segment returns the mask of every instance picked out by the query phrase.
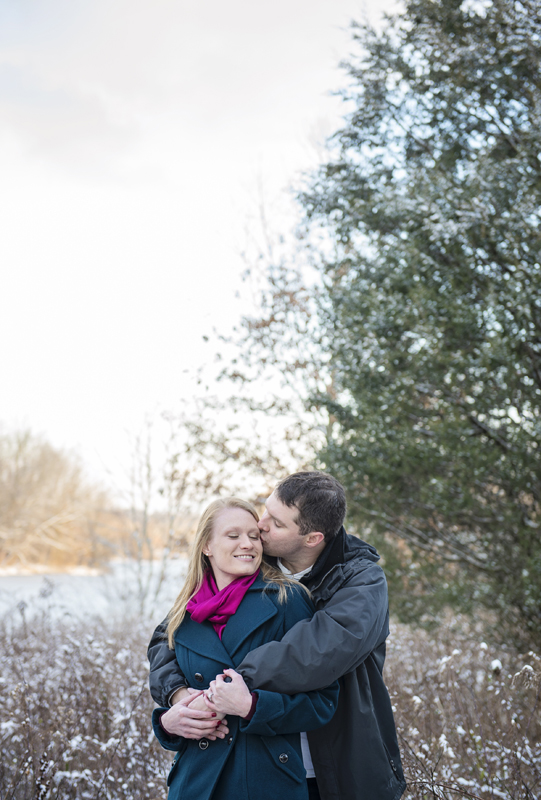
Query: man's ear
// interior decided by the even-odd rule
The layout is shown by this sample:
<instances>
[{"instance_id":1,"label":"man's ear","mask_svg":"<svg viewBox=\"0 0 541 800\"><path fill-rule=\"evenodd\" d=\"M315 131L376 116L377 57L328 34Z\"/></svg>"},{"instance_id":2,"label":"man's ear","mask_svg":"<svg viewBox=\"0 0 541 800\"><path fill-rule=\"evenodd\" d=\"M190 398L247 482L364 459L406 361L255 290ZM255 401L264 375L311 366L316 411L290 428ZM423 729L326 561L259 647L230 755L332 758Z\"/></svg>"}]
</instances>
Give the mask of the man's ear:
<instances>
[{"instance_id":1,"label":"man's ear","mask_svg":"<svg viewBox=\"0 0 541 800\"><path fill-rule=\"evenodd\" d=\"M322 543L325 538L323 533L319 532L311 532L306 536L304 540L306 545L311 548L316 547Z\"/></svg>"}]
</instances>

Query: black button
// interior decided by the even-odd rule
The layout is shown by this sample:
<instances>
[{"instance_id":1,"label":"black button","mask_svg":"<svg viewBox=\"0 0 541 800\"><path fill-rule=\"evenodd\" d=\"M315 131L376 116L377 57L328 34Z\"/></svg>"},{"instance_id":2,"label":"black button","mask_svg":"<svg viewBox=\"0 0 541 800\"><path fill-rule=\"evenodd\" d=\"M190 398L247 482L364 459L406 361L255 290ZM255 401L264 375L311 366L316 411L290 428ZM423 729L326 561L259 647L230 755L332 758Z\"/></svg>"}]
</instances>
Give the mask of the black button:
<instances>
[{"instance_id":1,"label":"black button","mask_svg":"<svg viewBox=\"0 0 541 800\"><path fill-rule=\"evenodd\" d=\"M201 739L199 742L199 747L201 750L205 750L209 747L209 743L208 740L204 739Z\"/></svg>"},{"instance_id":2,"label":"black button","mask_svg":"<svg viewBox=\"0 0 541 800\"><path fill-rule=\"evenodd\" d=\"M194 677L197 682L203 682L204 679L202 674L198 672L196 672Z\"/></svg>"},{"instance_id":3,"label":"black button","mask_svg":"<svg viewBox=\"0 0 541 800\"><path fill-rule=\"evenodd\" d=\"M233 736L229 736L229 737L227 741L228 745L232 744L233 740Z\"/></svg>"},{"instance_id":4,"label":"black button","mask_svg":"<svg viewBox=\"0 0 541 800\"><path fill-rule=\"evenodd\" d=\"M282 753L279 757L279 761L282 763L286 763L288 760L288 756L286 753Z\"/></svg>"},{"instance_id":5,"label":"black button","mask_svg":"<svg viewBox=\"0 0 541 800\"><path fill-rule=\"evenodd\" d=\"M233 682L231 676L226 675L224 678L224 682L227 683Z\"/></svg>"}]
</instances>

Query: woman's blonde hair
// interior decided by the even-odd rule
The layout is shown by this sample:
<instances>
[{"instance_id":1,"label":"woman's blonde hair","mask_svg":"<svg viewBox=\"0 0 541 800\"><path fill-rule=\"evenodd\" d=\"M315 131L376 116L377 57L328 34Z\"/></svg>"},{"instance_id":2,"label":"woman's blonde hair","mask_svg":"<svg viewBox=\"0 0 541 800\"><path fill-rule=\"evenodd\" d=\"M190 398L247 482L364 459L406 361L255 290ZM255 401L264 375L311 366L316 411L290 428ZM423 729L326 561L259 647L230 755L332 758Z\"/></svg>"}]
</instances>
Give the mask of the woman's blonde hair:
<instances>
[{"instance_id":1,"label":"woman's blonde hair","mask_svg":"<svg viewBox=\"0 0 541 800\"><path fill-rule=\"evenodd\" d=\"M188 601L202 586L205 574L211 567L210 562L204 551L212 534L217 516L223 509L236 508L244 510L251 514L257 523L259 519L256 509L248 502L236 497L229 497L213 501L204 511L199 520L194 540L192 544L187 576L184 585L168 615L167 635L169 647L174 649L174 635L184 618ZM262 561L260 569L263 580L269 583L277 584L279 588L278 599L281 604L287 599L287 588L297 581L285 575L278 569Z\"/></svg>"}]
</instances>

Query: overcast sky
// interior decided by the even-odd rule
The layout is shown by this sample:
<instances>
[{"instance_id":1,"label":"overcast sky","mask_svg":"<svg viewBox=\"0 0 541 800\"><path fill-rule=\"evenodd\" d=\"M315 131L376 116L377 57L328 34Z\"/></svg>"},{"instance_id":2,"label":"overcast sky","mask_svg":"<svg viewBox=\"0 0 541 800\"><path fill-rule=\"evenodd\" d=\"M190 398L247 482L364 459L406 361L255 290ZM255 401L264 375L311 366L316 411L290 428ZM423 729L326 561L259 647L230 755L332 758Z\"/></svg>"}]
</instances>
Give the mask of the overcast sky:
<instances>
[{"instance_id":1,"label":"overcast sky","mask_svg":"<svg viewBox=\"0 0 541 800\"><path fill-rule=\"evenodd\" d=\"M0 422L7 430L27 425L59 446L77 449L95 476L121 472L129 454L129 433L140 429L146 414L173 407L192 391L189 372L212 355L201 339L215 327L227 329L242 311L235 294L239 287L246 224L255 216L259 183L270 202L317 159L313 143L339 126L341 103L329 93L345 83L337 63L350 52L349 20L366 14L373 19L391 2L341 0L101 0L0 0L0 272Z\"/></svg>"}]
</instances>

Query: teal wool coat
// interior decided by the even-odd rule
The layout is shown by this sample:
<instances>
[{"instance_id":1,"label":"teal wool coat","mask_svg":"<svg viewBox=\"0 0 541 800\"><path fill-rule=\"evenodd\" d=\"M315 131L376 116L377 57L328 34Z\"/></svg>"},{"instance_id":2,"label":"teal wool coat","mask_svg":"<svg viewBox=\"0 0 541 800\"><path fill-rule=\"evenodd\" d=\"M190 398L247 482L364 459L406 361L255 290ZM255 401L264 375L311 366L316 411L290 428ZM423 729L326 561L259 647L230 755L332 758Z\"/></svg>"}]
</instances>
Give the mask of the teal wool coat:
<instances>
[{"instance_id":1,"label":"teal wool coat","mask_svg":"<svg viewBox=\"0 0 541 800\"><path fill-rule=\"evenodd\" d=\"M293 695L257 690L258 698L255 713L249 721L227 714L229 733L224 739L197 741L169 735L160 727L159 718L166 708L156 709L153 714L153 729L162 746L177 753L168 778L169 800L274 800L307 800L308 794L301 752L299 732L315 729L329 722L337 707L339 687L337 682L326 689ZM244 597L237 611L229 620L220 640L210 622L196 623L187 615L175 635L175 653L181 669L189 685L203 689L225 668L236 668L250 651L267 642L280 640L298 621L312 617L314 609L307 595L300 586L293 584L288 591L288 600L280 605L277 586L265 583L259 575Z\"/></svg>"}]
</instances>

